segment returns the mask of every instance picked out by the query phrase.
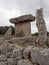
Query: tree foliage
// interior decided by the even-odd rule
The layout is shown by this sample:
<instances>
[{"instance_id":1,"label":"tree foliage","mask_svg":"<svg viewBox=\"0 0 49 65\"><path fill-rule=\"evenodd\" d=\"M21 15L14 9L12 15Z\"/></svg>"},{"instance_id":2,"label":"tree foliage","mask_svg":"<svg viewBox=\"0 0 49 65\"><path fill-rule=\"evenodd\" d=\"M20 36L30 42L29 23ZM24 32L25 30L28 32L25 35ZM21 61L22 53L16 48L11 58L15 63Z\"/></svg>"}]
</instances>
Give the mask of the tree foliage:
<instances>
[{"instance_id":1,"label":"tree foliage","mask_svg":"<svg viewBox=\"0 0 49 65\"><path fill-rule=\"evenodd\" d=\"M0 26L0 35L4 35L7 31L9 28L10 27L12 29L12 33L10 34L14 35L15 33L15 28L13 26Z\"/></svg>"}]
</instances>

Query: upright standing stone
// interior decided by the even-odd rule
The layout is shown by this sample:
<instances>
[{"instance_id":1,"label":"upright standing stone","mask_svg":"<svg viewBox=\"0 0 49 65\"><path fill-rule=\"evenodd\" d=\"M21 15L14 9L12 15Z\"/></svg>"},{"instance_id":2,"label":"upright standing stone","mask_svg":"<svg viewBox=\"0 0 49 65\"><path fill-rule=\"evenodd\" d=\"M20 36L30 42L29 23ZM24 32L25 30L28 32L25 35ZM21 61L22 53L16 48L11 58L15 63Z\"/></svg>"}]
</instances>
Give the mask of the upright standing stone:
<instances>
[{"instance_id":1,"label":"upright standing stone","mask_svg":"<svg viewBox=\"0 0 49 65\"><path fill-rule=\"evenodd\" d=\"M36 14L36 25L38 29L39 35L38 36L38 40L40 45L46 46L47 35L47 31L45 22L43 16L43 9L41 8L42 9L37 9Z\"/></svg>"},{"instance_id":2,"label":"upright standing stone","mask_svg":"<svg viewBox=\"0 0 49 65\"><path fill-rule=\"evenodd\" d=\"M24 37L31 36L31 26L30 22L34 21L35 19L35 17L30 14L26 15L24 15L19 17L10 19L10 22L15 24L15 35L18 37Z\"/></svg>"},{"instance_id":3,"label":"upright standing stone","mask_svg":"<svg viewBox=\"0 0 49 65\"><path fill-rule=\"evenodd\" d=\"M11 33L12 31L10 27L5 34L4 37L4 39L9 39L11 37Z\"/></svg>"}]
</instances>

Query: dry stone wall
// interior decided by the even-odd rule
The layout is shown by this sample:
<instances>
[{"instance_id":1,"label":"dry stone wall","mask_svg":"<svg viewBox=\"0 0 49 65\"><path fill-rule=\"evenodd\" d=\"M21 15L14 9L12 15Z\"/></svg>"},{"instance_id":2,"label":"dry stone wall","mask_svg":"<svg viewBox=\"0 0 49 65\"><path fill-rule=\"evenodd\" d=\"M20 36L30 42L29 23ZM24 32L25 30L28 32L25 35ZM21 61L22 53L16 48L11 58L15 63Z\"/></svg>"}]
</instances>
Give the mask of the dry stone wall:
<instances>
[{"instance_id":1,"label":"dry stone wall","mask_svg":"<svg viewBox=\"0 0 49 65\"><path fill-rule=\"evenodd\" d=\"M34 46L22 47L17 45L13 45L9 43L4 43L0 45L0 65L49 65L49 47L48 49L46 48L32 47Z\"/></svg>"}]
</instances>

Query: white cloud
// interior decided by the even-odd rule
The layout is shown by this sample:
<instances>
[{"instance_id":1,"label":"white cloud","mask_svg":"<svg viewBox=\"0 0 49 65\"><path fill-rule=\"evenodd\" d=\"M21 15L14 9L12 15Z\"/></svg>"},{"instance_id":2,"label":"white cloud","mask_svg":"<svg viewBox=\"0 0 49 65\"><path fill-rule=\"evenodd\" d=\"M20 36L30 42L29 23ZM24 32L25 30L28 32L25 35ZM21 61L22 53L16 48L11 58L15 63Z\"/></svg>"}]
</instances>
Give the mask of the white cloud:
<instances>
[{"instance_id":1,"label":"white cloud","mask_svg":"<svg viewBox=\"0 0 49 65\"><path fill-rule=\"evenodd\" d=\"M39 32L38 31L38 30L36 26L36 21L35 21L31 23L31 33Z\"/></svg>"},{"instance_id":2,"label":"white cloud","mask_svg":"<svg viewBox=\"0 0 49 65\"><path fill-rule=\"evenodd\" d=\"M3 9L5 8L0 8L0 25L4 26L5 25L10 25L9 19L15 17L20 16L20 10L17 9L17 12L15 9L9 10Z\"/></svg>"}]
</instances>

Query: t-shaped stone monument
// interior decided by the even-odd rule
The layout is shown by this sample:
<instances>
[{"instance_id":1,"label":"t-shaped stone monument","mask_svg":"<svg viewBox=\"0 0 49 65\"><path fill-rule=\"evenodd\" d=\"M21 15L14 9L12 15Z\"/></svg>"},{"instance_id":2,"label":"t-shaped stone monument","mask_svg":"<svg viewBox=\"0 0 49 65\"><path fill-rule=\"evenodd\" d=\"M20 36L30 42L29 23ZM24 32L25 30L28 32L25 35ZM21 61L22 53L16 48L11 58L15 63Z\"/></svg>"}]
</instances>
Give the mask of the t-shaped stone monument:
<instances>
[{"instance_id":1,"label":"t-shaped stone monument","mask_svg":"<svg viewBox=\"0 0 49 65\"><path fill-rule=\"evenodd\" d=\"M31 26L30 22L34 21L35 19L35 17L33 15L29 14L28 15L24 15L19 17L10 19L10 22L15 24L15 35L18 37L22 37L31 36Z\"/></svg>"}]
</instances>

